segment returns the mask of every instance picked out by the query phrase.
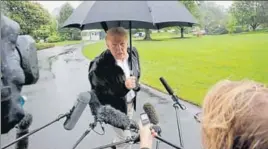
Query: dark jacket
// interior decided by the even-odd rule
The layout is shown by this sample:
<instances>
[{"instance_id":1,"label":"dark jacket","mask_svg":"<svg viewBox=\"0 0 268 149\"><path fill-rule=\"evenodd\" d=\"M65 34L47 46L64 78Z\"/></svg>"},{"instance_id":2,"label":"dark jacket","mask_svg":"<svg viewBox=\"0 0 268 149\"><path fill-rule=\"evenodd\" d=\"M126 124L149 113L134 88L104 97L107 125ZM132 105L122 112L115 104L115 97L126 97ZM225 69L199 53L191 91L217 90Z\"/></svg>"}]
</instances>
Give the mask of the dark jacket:
<instances>
[{"instance_id":1,"label":"dark jacket","mask_svg":"<svg viewBox=\"0 0 268 149\"><path fill-rule=\"evenodd\" d=\"M104 105L108 104L122 112L127 113L127 105L125 96L129 91L130 90L125 87L125 82L126 78L123 71L120 66L116 65L116 61L112 55L109 50L107 50L103 52L97 57L92 61L90 63L89 69L88 78L91 84L92 89L96 91L95 92L100 102ZM137 80L139 80L140 76L140 67L139 56L137 50L133 46L132 53L132 67L133 75L136 76ZM134 105L134 110L136 110L136 96L133 101ZM138 87L134 90L137 97L137 92L141 89ZM128 62L130 66L131 61L129 56ZM130 51L128 48L128 52L130 55Z\"/></svg>"}]
</instances>

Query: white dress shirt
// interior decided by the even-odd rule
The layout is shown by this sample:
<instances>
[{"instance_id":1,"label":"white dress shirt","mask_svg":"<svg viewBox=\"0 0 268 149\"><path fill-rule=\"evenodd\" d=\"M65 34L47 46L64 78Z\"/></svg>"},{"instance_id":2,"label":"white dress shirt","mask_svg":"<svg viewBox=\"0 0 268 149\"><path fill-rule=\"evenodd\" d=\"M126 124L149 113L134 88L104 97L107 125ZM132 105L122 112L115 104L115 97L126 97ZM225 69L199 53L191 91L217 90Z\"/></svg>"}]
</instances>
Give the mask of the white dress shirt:
<instances>
[{"instance_id":1,"label":"white dress shirt","mask_svg":"<svg viewBox=\"0 0 268 149\"><path fill-rule=\"evenodd\" d=\"M130 76L130 69L128 63L128 57L130 56L126 55L128 56L124 59L126 60L120 61L121 60L116 60L116 64L122 68L124 72L126 78L129 78ZM126 96L127 102L130 102L135 96L135 92L131 89L127 94Z\"/></svg>"}]
</instances>

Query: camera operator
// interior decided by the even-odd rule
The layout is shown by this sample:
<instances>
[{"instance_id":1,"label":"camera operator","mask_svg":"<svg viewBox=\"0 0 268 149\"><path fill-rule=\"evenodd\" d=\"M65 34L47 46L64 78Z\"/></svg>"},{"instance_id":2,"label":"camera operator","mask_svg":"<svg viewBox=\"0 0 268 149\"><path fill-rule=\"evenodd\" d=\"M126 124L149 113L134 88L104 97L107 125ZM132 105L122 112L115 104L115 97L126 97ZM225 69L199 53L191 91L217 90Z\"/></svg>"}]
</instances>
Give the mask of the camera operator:
<instances>
[{"instance_id":1,"label":"camera operator","mask_svg":"<svg viewBox=\"0 0 268 149\"><path fill-rule=\"evenodd\" d=\"M21 91L23 86L26 85L35 84L39 78L39 73L37 55L34 39L28 35L19 35L20 31L20 27L18 23L5 16L1 14L1 38L0 42L1 52L1 134L6 134L18 124L18 128L27 129L31 123L32 117L30 114L25 112L23 108L24 100L23 96L21 96ZM27 117L29 119L23 119Z\"/></svg>"},{"instance_id":2,"label":"camera operator","mask_svg":"<svg viewBox=\"0 0 268 149\"><path fill-rule=\"evenodd\" d=\"M268 88L264 85L260 83L248 80L236 81L223 80L217 83L207 94L204 99L202 111L201 124L202 144L205 149L218 149L222 148L227 149L263 149L268 147ZM149 128L140 126L140 138L141 142L140 147L142 149L152 149L152 139L153 137Z\"/></svg>"}]
</instances>

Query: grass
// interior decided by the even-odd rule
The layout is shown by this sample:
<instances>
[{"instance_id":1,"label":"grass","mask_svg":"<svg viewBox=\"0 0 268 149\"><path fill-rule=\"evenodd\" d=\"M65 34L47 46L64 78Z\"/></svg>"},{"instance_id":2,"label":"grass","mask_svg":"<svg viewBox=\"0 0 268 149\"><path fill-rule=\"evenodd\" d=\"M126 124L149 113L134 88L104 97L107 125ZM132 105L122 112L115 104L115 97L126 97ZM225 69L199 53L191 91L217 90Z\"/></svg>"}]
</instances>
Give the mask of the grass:
<instances>
[{"instance_id":1,"label":"grass","mask_svg":"<svg viewBox=\"0 0 268 149\"><path fill-rule=\"evenodd\" d=\"M240 34L230 35L208 36L204 36L200 38L194 37L182 39L171 38L167 38L168 34L153 34L152 36L155 41L148 41L134 40L133 45L139 50L142 72L141 82L149 85L159 90L166 92L166 91L159 80L160 77L164 77L176 93L179 96L197 105L201 105L204 97L209 88L218 81L222 79L230 79L234 80L247 79L251 79L268 84L268 66L268 41L267 43L268 33L260 33L258 34ZM83 51L84 55L90 59L92 59L105 49L104 41L103 41L86 46Z\"/></svg>"}]
</instances>

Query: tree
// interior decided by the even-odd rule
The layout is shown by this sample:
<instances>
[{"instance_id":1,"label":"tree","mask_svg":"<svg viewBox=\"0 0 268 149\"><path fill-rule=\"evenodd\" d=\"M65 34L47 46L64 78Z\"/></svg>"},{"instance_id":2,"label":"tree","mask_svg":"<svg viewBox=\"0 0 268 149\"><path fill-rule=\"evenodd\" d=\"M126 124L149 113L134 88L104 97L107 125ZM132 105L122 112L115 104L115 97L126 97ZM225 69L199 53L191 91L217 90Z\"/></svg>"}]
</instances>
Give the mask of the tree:
<instances>
[{"instance_id":1,"label":"tree","mask_svg":"<svg viewBox=\"0 0 268 149\"><path fill-rule=\"evenodd\" d=\"M200 22L201 14L200 16L199 3L201 3L197 0L189 1L191 0L179 0L181 3L185 5L185 6L189 11L198 21L199 22ZM183 32L184 34L185 28L182 26L180 26L179 29L181 34L181 38L183 38L184 37Z\"/></svg>"},{"instance_id":2,"label":"tree","mask_svg":"<svg viewBox=\"0 0 268 149\"><path fill-rule=\"evenodd\" d=\"M227 25L227 29L230 34L234 33L235 29L236 31L236 26L237 22L235 17L231 14L229 14L228 17Z\"/></svg>"},{"instance_id":3,"label":"tree","mask_svg":"<svg viewBox=\"0 0 268 149\"><path fill-rule=\"evenodd\" d=\"M225 28L227 16L227 10L223 7L213 2L202 2L199 7L200 13L200 20L201 27L203 27L208 34L222 34L227 33L226 26Z\"/></svg>"},{"instance_id":4,"label":"tree","mask_svg":"<svg viewBox=\"0 0 268 149\"><path fill-rule=\"evenodd\" d=\"M268 2L266 1L234 1L232 5L230 11L234 16L239 24L242 25L248 25L251 27L253 31L255 31L257 27L264 23L267 23L268 19L268 10L267 12L268 6Z\"/></svg>"},{"instance_id":5,"label":"tree","mask_svg":"<svg viewBox=\"0 0 268 149\"><path fill-rule=\"evenodd\" d=\"M179 1L185 5L185 6L196 19L198 19L202 16L200 16L199 7L199 1L195 0L191 1L193 0L189 1L191 0L182 0L181 2L181 0Z\"/></svg>"},{"instance_id":6,"label":"tree","mask_svg":"<svg viewBox=\"0 0 268 149\"><path fill-rule=\"evenodd\" d=\"M75 28L66 28L62 29L63 28L59 29L60 36L64 39L67 40L73 39L72 40L78 39L77 40L81 39L80 30ZM68 2L66 3L62 6L60 10L59 17L57 18L59 26L61 27L64 23L69 17L73 12L74 9Z\"/></svg>"},{"instance_id":7,"label":"tree","mask_svg":"<svg viewBox=\"0 0 268 149\"><path fill-rule=\"evenodd\" d=\"M145 35L144 40L152 40L150 35L151 33L149 29L145 29Z\"/></svg>"},{"instance_id":8,"label":"tree","mask_svg":"<svg viewBox=\"0 0 268 149\"><path fill-rule=\"evenodd\" d=\"M34 36L34 31L35 33L37 29L38 30L44 25L46 25L50 23L50 15L48 11L41 6L41 4L33 2L27 1L15 1L7 0L1 2L4 3L4 12L6 16L10 18L19 23L19 24L21 28L21 34L28 34L32 36Z\"/></svg>"},{"instance_id":9,"label":"tree","mask_svg":"<svg viewBox=\"0 0 268 149\"><path fill-rule=\"evenodd\" d=\"M49 28L51 35L52 35L56 34L58 30L58 20L57 22L56 18L52 18L51 21L51 23L49 27L51 28Z\"/></svg>"}]
</instances>

